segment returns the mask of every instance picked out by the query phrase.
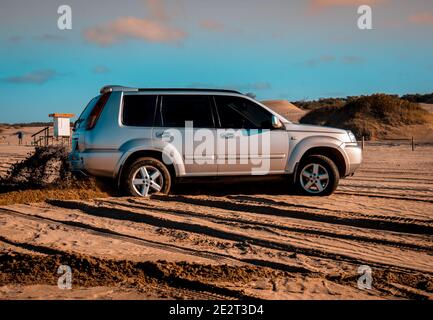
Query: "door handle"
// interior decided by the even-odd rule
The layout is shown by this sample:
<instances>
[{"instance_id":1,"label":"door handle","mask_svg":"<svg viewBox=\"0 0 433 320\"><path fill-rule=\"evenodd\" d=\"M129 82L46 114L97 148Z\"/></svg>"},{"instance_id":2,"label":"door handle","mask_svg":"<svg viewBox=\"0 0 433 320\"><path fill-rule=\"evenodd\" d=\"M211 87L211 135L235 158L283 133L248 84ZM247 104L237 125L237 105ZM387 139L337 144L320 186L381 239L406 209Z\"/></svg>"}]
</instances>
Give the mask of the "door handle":
<instances>
[{"instance_id":1,"label":"door handle","mask_svg":"<svg viewBox=\"0 0 433 320\"><path fill-rule=\"evenodd\" d=\"M173 135L168 131L163 131L161 132L157 132L156 135L157 138L165 139L169 139L173 138Z\"/></svg>"},{"instance_id":2,"label":"door handle","mask_svg":"<svg viewBox=\"0 0 433 320\"><path fill-rule=\"evenodd\" d=\"M228 132L224 133L223 134L222 132L221 137L226 139L230 139L234 138L235 134L234 136L234 133Z\"/></svg>"}]
</instances>

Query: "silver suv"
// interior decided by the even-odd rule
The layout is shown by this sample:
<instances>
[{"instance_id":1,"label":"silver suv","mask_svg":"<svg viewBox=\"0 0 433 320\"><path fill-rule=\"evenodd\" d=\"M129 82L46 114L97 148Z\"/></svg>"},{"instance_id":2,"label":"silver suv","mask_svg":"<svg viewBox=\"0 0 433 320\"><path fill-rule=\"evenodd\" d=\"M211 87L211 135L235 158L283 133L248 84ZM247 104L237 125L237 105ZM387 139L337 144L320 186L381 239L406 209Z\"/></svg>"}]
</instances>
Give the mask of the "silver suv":
<instances>
[{"instance_id":1,"label":"silver suv","mask_svg":"<svg viewBox=\"0 0 433 320\"><path fill-rule=\"evenodd\" d=\"M144 89L115 86L102 87L99 95L91 100L75 124L72 140L73 144L70 160L73 170L82 171L95 176L115 178L119 188L130 195L143 197L153 193L169 193L174 182L192 178L217 178L254 176L260 179L267 177L287 177L301 193L314 196L331 195L342 178L352 175L361 164L362 153L353 134L349 131L339 129L316 126L294 124L250 97L230 90L196 89Z\"/></svg>"}]
</instances>

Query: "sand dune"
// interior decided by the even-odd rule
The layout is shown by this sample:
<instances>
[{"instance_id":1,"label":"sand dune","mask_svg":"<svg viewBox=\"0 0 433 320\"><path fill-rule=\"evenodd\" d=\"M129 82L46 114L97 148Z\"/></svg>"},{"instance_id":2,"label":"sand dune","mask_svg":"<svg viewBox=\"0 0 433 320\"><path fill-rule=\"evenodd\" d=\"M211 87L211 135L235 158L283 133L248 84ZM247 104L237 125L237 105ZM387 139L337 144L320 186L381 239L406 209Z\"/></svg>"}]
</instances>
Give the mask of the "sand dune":
<instances>
[{"instance_id":1,"label":"sand dune","mask_svg":"<svg viewBox=\"0 0 433 320\"><path fill-rule=\"evenodd\" d=\"M433 104L421 103L418 104L424 109L431 113L433 113Z\"/></svg>"},{"instance_id":2,"label":"sand dune","mask_svg":"<svg viewBox=\"0 0 433 320\"><path fill-rule=\"evenodd\" d=\"M293 104L286 100L268 100L266 101L262 101L262 103L276 112L280 114L289 120L293 122L298 122L300 118L306 114L306 111L301 109L297 107Z\"/></svg>"}]
</instances>

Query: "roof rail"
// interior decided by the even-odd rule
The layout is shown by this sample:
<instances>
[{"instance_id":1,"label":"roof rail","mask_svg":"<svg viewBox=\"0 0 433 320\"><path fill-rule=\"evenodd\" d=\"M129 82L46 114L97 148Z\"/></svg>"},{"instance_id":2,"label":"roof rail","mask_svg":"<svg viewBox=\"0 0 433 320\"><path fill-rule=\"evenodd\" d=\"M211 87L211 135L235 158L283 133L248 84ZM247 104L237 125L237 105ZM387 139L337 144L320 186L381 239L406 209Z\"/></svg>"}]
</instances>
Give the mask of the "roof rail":
<instances>
[{"instance_id":1,"label":"roof rail","mask_svg":"<svg viewBox=\"0 0 433 320\"><path fill-rule=\"evenodd\" d=\"M127 87L118 85L108 85L106 86L105 86L100 89L100 93L102 94L115 91L138 91L138 89L136 88Z\"/></svg>"},{"instance_id":2,"label":"roof rail","mask_svg":"<svg viewBox=\"0 0 433 320\"><path fill-rule=\"evenodd\" d=\"M139 88L138 91L176 91L180 92L185 91L190 91L209 92L223 92L228 93L243 94L240 92L235 90L221 89L214 89L196 88Z\"/></svg>"},{"instance_id":3,"label":"roof rail","mask_svg":"<svg viewBox=\"0 0 433 320\"><path fill-rule=\"evenodd\" d=\"M194 88L136 88L128 87L117 85L108 85L101 88L100 93L103 94L108 92L119 91L135 92L138 91L144 92L145 91L163 91L180 92L184 91L213 92L222 92L226 93L243 94L240 92L235 90L221 89L216 89Z\"/></svg>"}]
</instances>

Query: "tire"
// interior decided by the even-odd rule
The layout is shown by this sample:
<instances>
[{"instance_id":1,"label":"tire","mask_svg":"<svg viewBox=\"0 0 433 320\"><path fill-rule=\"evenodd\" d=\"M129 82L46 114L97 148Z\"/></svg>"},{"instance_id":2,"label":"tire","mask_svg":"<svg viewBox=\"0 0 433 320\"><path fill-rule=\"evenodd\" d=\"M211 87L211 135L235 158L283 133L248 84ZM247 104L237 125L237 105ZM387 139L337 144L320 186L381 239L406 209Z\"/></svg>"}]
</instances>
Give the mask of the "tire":
<instances>
[{"instance_id":1,"label":"tire","mask_svg":"<svg viewBox=\"0 0 433 320\"><path fill-rule=\"evenodd\" d=\"M336 189L339 183L340 177L338 169L334 162L326 156L320 155L312 155L303 160L302 160L297 171L296 180L295 184L298 191L302 194L310 196L327 196L332 194Z\"/></svg>"},{"instance_id":2,"label":"tire","mask_svg":"<svg viewBox=\"0 0 433 320\"><path fill-rule=\"evenodd\" d=\"M154 194L169 194L172 184L172 179L169 171L165 165L160 161L154 158L144 157L136 160L127 168L122 180L122 188L128 195L138 197L145 197Z\"/></svg>"}]
</instances>

